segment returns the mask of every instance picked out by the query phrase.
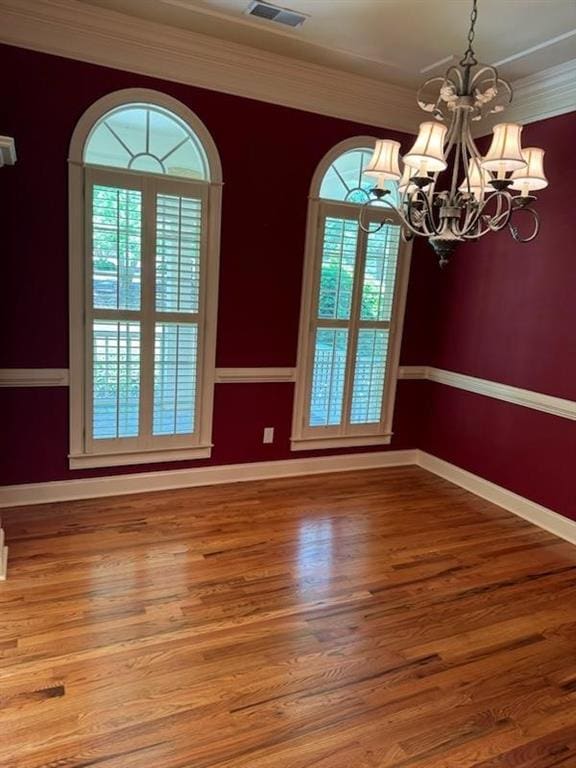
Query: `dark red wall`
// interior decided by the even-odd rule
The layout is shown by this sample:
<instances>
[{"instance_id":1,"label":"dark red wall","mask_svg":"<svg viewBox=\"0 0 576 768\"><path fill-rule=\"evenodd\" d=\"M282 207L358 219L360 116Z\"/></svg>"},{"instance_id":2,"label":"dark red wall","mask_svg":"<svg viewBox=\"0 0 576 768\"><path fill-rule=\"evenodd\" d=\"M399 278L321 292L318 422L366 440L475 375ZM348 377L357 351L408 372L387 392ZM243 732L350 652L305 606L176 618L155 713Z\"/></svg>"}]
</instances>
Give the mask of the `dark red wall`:
<instances>
[{"instance_id":1,"label":"dark red wall","mask_svg":"<svg viewBox=\"0 0 576 768\"><path fill-rule=\"evenodd\" d=\"M428 298L419 305L431 319L426 343L430 343L427 361L429 365L576 401L576 216L574 211L576 167L576 112L525 126L522 138L523 146L540 146L546 149L545 165L551 186L537 194L542 226L539 237L531 244L518 244L504 231L461 248L443 273L429 273ZM576 520L576 422L436 384L427 385L427 424L420 443L424 449Z\"/></svg>"},{"instance_id":2,"label":"dark red wall","mask_svg":"<svg viewBox=\"0 0 576 768\"><path fill-rule=\"evenodd\" d=\"M307 195L312 175L322 155L341 139L360 134L384 132L372 127L8 47L0 47L0 68L19 75L5 80L0 106L0 133L17 137L18 165L0 172L0 209L2 213L2 301L0 305L0 368L68 367L67 232L67 149L74 126L86 108L105 93L127 87L152 87L178 98L196 112L211 132L221 153L225 182L223 211L217 365L226 367L295 365ZM440 272L426 243L415 245L401 363L432 366L576 400L576 221L574 202L576 112L525 127L522 143L545 146L550 188L540 193L541 235L532 245L518 245L504 231L460 248L446 271ZM576 520L576 422L436 384L400 381L391 448L419 447ZM293 389L291 384L224 384L216 386L212 461L73 472L67 468L68 426L66 389L0 389L0 481L5 484L44 481L102 474L300 457L289 450ZM276 441L270 446L261 443L263 426L276 427ZM281 146L284 164L281 170L269 162Z\"/></svg>"},{"instance_id":3,"label":"dark red wall","mask_svg":"<svg viewBox=\"0 0 576 768\"><path fill-rule=\"evenodd\" d=\"M0 71L18 73L2 82L0 134L16 137L18 162L0 173L2 300L0 304L0 368L68 368L67 191L67 157L70 138L80 116L95 100L112 91L133 86L158 89L182 101L200 117L211 133L220 152L224 176L217 365L223 367L277 366L289 367L295 364L308 189L315 169L322 156L338 141L360 134L384 135L381 129L24 50L0 46ZM84 472L67 469L68 432L67 389L1 389L0 394L2 455L0 482L6 484L54 480L100 474L202 465L196 462ZM210 464L300 457L289 450L293 387L289 384L222 384L216 386L214 424L214 453ZM392 448L416 447L418 397L413 383L400 383ZM407 355L413 363L421 353L410 331L406 338ZM275 426L277 440L271 445L261 444L263 426ZM415 280L413 305L418 303L423 281ZM389 132L389 136L408 144L411 138Z\"/></svg>"}]
</instances>

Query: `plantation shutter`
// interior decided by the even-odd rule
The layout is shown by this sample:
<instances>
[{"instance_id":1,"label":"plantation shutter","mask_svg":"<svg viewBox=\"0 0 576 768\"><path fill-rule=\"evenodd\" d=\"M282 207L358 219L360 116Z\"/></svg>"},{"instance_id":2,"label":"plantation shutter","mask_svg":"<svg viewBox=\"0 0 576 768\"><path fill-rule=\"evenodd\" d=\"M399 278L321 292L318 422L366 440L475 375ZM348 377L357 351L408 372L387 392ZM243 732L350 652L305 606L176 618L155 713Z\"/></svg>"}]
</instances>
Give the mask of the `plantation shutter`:
<instances>
[{"instance_id":1,"label":"plantation shutter","mask_svg":"<svg viewBox=\"0 0 576 768\"><path fill-rule=\"evenodd\" d=\"M362 432L375 433L381 423L389 353L389 341L395 292L400 235L400 226L388 224L377 232L365 233L359 228L356 210L344 213L335 204L322 204L317 256L318 260L311 324L311 357L308 369L308 393L304 433L331 436L353 435Z\"/></svg>"},{"instance_id":2,"label":"plantation shutter","mask_svg":"<svg viewBox=\"0 0 576 768\"><path fill-rule=\"evenodd\" d=\"M86 443L92 452L107 452L112 441L152 448L194 444L198 436L199 382L201 378L201 322L203 295L206 206L206 192L199 184L161 179L143 179L119 172L91 170L87 174L88 252L89 284L87 300L86 337L91 352L86 396L87 428Z\"/></svg>"}]
</instances>

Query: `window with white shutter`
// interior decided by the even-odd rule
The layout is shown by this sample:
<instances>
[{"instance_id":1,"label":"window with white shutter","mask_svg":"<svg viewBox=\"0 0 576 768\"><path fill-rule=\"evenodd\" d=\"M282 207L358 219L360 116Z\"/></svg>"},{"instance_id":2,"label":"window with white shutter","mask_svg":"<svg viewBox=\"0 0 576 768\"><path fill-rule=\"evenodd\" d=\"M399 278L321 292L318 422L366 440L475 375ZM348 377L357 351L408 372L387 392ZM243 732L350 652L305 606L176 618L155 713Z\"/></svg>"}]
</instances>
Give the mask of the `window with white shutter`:
<instances>
[{"instance_id":1,"label":"window with white shutter","mask_svg":"<svg viewBox=\"0 0 576 768\"><path fill-rule=\"evenodd\" d=\"M198 118L179 102L152 91L134 90L112 94L96 103L80 120L72 140L70 157L71 335L71 467L77 468L209 457L211 446L221 182L220 164L214 144Z\"/></svg>"},{"instance_id":2,"label":"window with white shutter","mask_svg":"<svg viewBox=\"0 0 576 768\"><path fill-rule=\"evenodd\" d=\"M314 178L309 205L306 260L303 287L296 390L291 448L298 450L390 443L410 249L401 239L400 224L386 206L372 206L365 215L372 231L364 232L358 225L359 208L368 198L372 184L363 172L372 155L375 138L360 137L340 144L329 153L320 165ZM397 195L396 186L390 182L389 195ZM385 219L392 221L378 228Z\"/></svg>"}]
</instances>

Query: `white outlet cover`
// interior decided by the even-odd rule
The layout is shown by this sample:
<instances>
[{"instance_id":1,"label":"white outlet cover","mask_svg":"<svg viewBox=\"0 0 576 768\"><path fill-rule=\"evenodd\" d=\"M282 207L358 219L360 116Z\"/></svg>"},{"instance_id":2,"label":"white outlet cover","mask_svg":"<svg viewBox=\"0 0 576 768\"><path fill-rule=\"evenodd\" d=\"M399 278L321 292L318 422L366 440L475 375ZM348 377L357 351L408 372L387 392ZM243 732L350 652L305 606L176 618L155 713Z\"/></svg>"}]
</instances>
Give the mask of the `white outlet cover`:
<instances>
[{"instance_id":1,"label":"white outlet cover","mask_svg":"<svg viewBox=\"0 0 576 768\"><path fill-rule=\"evenodd\" d=\"M274 439L274 428L272 427L265 427L264 430L263 439L263 443L273 443Z\"/></svg>"}]
</instances>

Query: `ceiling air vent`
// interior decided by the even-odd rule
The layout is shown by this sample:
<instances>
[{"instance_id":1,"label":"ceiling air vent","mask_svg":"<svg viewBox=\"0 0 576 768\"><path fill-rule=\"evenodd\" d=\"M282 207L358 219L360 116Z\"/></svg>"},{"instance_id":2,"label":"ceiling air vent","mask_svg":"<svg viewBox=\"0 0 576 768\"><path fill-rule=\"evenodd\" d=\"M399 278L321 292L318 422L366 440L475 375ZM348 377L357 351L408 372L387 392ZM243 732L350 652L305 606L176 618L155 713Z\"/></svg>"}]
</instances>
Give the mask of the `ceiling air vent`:
<instances>
[{"instance_id":1,"label":"ceiling air vent","mask_svg":"<svg viewBox=\"0 0 576 768\"><path fill-rule=\"evenodd\" d=\"M288 9L282 8L259 0L255 0L248 7L245 12L248 15L258 18L263 19L294 28L301 26L306 20L307 16Z\"/></svg>"}]
</instances>

